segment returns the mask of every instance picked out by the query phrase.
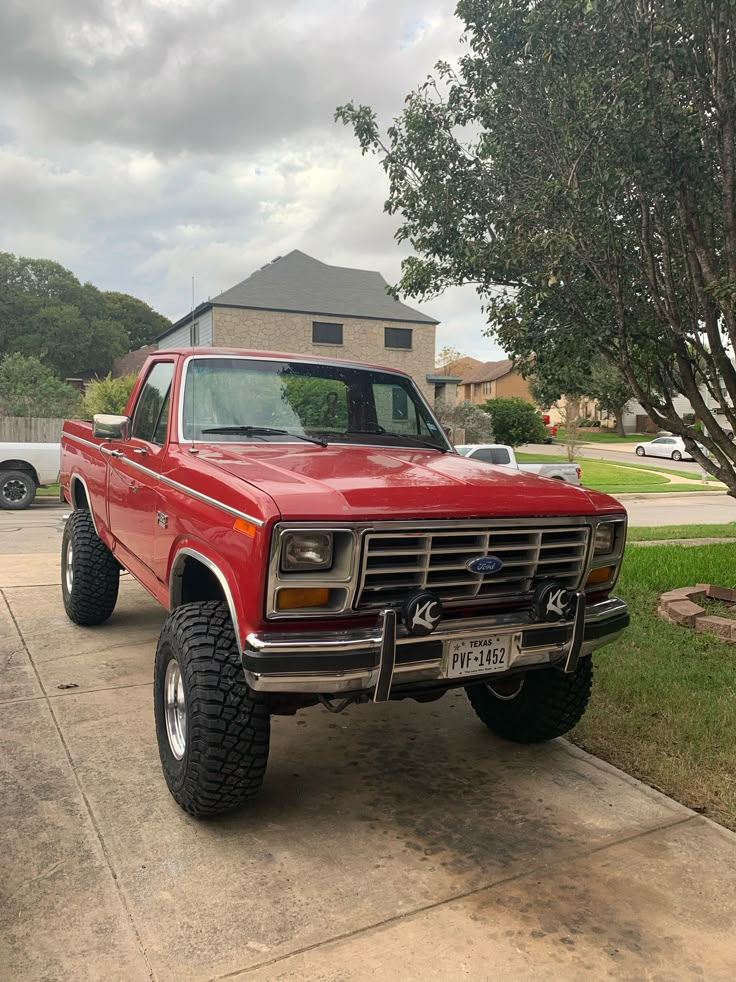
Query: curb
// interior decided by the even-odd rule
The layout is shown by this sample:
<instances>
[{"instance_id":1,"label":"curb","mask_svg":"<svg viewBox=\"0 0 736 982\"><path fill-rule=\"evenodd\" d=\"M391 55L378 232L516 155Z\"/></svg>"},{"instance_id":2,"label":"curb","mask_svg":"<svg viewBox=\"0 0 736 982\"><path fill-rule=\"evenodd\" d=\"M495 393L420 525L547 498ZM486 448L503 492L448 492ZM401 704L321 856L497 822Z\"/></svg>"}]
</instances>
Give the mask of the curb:
<instances>
[{"instance_id":1,"label":"curb","mask_svg":"<svg viewBox=\"0 0 736 982\"><path fill-rule=\"evenodd\" d=\"M674 812L679 812L696 820L700 823L705 823L721 834L736 847L736 831L725 826L678 801L666 793L656 788L600 757L594 755L573 743L564 736L554 741L571 756L582 760L602 771L617 776L625 783L643 792L647 797L668 807Z\"/></svg>"}]
</instances>

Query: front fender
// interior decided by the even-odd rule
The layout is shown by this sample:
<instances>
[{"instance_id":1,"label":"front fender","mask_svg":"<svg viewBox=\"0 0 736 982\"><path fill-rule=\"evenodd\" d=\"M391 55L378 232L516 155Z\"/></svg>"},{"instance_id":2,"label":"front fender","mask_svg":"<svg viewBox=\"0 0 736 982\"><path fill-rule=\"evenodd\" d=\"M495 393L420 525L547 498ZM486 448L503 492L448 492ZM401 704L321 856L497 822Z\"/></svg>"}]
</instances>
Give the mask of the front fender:
<instances>
[{"instance_id":1,"label":"front fender","mask_svg":"<svg viewBox=\"0 0 736 982\"><path fill-rule=\"evenodd\" d=\"M238 576L229 562L205 541L189 536L177 541L170 554L168 570L169 598L169 610L172 611L182 604L182 588L184 568L187 558L192 558L203 564L218 579L229 608L240 652L242 653L244 638L250 629L240 587L242 576Z\"/></svg>"}]
</instances>

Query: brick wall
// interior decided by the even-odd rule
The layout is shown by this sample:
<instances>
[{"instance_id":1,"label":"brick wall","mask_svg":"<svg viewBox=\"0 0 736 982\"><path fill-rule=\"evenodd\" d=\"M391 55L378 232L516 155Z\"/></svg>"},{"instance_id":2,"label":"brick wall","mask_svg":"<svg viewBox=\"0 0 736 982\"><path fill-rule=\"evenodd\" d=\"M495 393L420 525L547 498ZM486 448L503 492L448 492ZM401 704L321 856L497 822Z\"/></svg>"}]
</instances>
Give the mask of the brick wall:
<instances>
[{"instance_id":1,"label":"brick wall","mask_svg":"<svg viewBox=\"0 0 736 982\"><path fill-rule=\"evenodd\" d=\"M433 372L435 352L435 325L284 312L221 307L214 307L213 342L216 346L228 346L360 361L402 370L411 375L431 402L433 398L433 386L426 381L426 375ZM312 344L312 324L314 320L325 323L343 324L343 344ZM384 342L384 327L406 328L412 330L412 350L386 348Z\"/></svg>"},{"instance_id":2,"label":"brick wall","mask_svg":"<svg viewBox=\"0 0 736 982\"><path fill-rule=\"evenodd\" d=\"M513 370L506 375L496 380L495 387L494 397L498 398L515 397L520 397L530 402L534 402L527 382L517 370Z\"/></svg>"}]
</instances>

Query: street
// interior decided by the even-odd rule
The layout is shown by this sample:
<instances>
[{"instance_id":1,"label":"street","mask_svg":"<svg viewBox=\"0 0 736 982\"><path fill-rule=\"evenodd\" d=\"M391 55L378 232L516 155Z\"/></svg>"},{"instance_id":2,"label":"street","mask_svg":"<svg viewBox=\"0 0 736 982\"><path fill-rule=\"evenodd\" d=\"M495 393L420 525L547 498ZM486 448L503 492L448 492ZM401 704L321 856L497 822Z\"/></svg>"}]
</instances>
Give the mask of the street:
<instances>
[{"instance_id":1,"label":"street","mask_svg":"<svg viewBox=\"0 0 736 982\"><path fill-rule=\"evenodd\" d=\"M631 527L692 524L716 524L736 522L736 501L724 493L715 492L688 493L652 495L621 495L620 499L624 505L629 515L629 523Z\"/></svg>"},{"instance_id":2,"label":"street","mask_svg":"<svg viewBox=\"0 0 736 982\"><path fill-rule=\"evenodd\" d=\"M3 721L0 737L0 890L0 965L12 982L215 982L226 977L237 982L367 982L374 979L416 978L431 982L495 978L510 982L651 978L732 982L736 972L731 929L735 919L736 835L561 740L531 747L504 743L479 724L460 690L429 706L407 701L356 707L336 717L319 708L274 718L271 761L261 797L222 819L196 822L177 809L161 777L152 719L151 674L156 639L165 614L128 575L122 578L119 605L107 626L82 629L66 620L60 598L59 544L64 508L48 504L20 513L0 512L0 660Z\"/></svg>"},{"instance_id":3,"label":"street","mask_svg":"<svg viewBox=\"0 0 736 982\"><path fill-rule=\"evenodd\" d=\"M663 458L651 457L639 458L635 452L635 444L616 444L610 445L602 443L600 444L589 444L579 447L575 453L576 459L592 458L611 461L613 463L637 463L645 466L660 467L672 470L676 472L683 472L698 474L702 473L698 464L693 461L684 461L677 462ZM556 444L528 444L518 449L526 453L542 456L550 455L559 456L566 456L566 449L564 445Z\"/></svg>"}]
</instances>

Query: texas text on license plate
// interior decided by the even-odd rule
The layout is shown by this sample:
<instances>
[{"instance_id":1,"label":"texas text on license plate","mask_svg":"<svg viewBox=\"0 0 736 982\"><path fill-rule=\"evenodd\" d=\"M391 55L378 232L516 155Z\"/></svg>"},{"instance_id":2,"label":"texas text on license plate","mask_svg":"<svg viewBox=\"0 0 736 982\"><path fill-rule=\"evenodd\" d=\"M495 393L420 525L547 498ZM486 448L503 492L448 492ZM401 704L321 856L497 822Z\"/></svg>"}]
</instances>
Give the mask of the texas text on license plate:
<instances>
[{"instance_id":1,"label":"texas text on license plate","mask_svg":"<svg viewBox=\"0 0 736 982\"><path fill-rule=\"evenodd\" d=\"M446 648L444 660L445 675L449 678L454 678L506 671L509 667L510 659L517 643L517 635L506 635L448 641Z\"/></svg>"}]
</instances>

